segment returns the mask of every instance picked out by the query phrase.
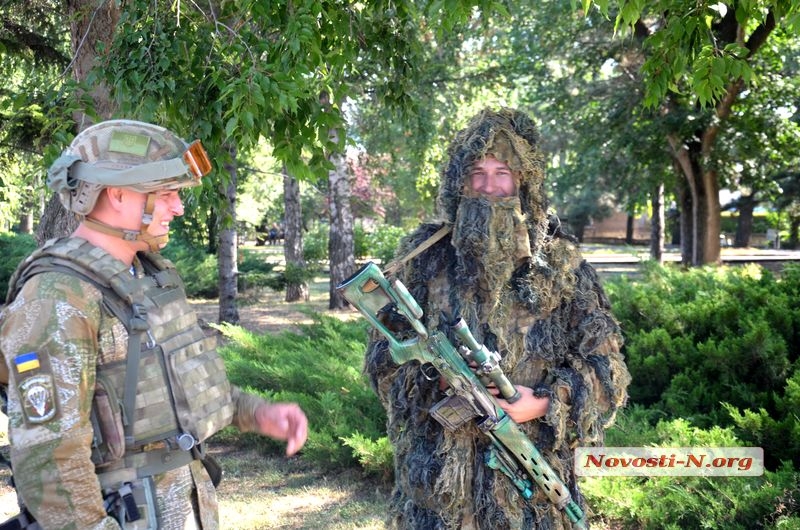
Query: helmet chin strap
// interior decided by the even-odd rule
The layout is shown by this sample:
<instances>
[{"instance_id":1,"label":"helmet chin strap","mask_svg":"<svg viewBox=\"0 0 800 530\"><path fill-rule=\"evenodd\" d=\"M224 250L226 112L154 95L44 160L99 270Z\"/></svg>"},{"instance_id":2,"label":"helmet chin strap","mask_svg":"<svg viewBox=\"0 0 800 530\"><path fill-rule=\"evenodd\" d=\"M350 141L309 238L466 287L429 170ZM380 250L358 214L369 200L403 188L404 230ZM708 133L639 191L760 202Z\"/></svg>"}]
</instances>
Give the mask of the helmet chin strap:
<instances>
[{"instance_id":1,"label":"helmet chin strap","mask_svg":"<svg viewBox=\"0 0 800 530\"><path fill-rule=\"evenodd\" d=\"M156 199L156 194L152 193L148 193L142 216L142 227L138 230L132 230L113 227L105 223L89 217L84 218L83 223L94 230L128 241L141 241L148 244L150 251L155 252L159 252L169 239L169 235L153 236L147 233L148 228L152 222Z\"/></svg>"}]
</instances>

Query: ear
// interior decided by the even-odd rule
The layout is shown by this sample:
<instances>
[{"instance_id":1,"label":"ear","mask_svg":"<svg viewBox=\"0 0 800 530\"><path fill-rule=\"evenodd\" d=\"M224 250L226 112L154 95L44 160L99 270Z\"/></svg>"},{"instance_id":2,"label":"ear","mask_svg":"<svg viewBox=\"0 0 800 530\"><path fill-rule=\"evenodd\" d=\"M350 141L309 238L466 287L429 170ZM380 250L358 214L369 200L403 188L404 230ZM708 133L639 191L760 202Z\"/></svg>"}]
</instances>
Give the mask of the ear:
<instances>
[{"instance_id":1,"label":"ear","mask_svg":"<svg viewBox=\"0 0 800 530\"><path fill-rule=\"evenodd\" d=\"M122 206L124 195L124 191L122 188L114 187L108 187L101 190L106 196L108 200L109 205L115 210L119 210Z\"/></svg>"}]
</instances>

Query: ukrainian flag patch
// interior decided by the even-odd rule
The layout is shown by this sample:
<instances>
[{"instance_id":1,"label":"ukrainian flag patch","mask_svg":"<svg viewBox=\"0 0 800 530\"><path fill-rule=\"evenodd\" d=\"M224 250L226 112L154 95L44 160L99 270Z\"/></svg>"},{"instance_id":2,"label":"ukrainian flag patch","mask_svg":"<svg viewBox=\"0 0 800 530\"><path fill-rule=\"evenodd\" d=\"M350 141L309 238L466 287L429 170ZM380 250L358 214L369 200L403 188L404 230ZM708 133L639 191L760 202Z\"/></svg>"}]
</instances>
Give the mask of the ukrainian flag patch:
<instances>
[{"instance_id":1,"label":"ukrainian flag patch","mask_svg":"<svg viewBox=\"0 0 800 530\"><path fill-rule=\"evenodd\" d=\"M30 352L18 355L14 358L14 362L17 369L18 373L22 373L39 368L40 367L40 363L38 355L36 352Z\"/></svg>"}]
</instances>

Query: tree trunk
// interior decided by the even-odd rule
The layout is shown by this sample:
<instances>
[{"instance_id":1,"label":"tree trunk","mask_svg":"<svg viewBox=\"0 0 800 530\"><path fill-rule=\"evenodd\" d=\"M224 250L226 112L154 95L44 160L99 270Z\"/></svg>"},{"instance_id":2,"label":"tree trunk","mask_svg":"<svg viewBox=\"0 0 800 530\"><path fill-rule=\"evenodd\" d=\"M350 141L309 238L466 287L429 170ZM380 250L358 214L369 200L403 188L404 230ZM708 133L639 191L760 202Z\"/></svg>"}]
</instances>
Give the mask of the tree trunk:
<instances>
[{"instance_id":1,"label":"tree trunk","mask_svg":"<svg viewBox=\"0 0 800 530\"><path fill-rule=\"evenodd\" d=\"M285 236L284 234L284 253L287 271L291 268L301 271L306 269L303 253L302 224L302 213L298 181L289 175L284 164L283 171ZM285 302L295 302L301 300L309 301L309 291L307 282L303 281L287 282Z\"/></svg>"},{"instance_id":2,"label":"tree trunk","mask_svg":"<svg viewBox=\"0 0 800 530\"><path fill-rule=\"evenodd\" d=\"M720 246L719 242L720 226L720 218L719 187L716 172L709 170L704 170L701 161L704 157L703 146L699 141L682 141L675 135L670 135L668 139L673 151L674 164L687 184L688 196L683 198L690 201L688 205L691 216L691 232L688 242L684 238L687 233L682 233L682 253L689 250L689 254L682 254L682 261L696 267L705 264L717 264L720 260Z\"/></svg>"},{"instance_id":3,"label":"tree trunk","mask_svg":"<svg viewBox=\"0 0 800 530\"><path fill-rule=\"evenodd\" d=\"M721 246L720 242L721 226L721 207L719 196L720 189L718 176L715 170L708 169L702 172L704 206L702 210L702 229L698 232L703 242L702 247L699 251L700 259L695 265L716 264L721 264Z\"/></svg>"},{"instance_id":4,"label":"tree trunk","mask_svg":"<svg viewBox=\"0 0 800 530\"><path fill-rule=\"evenodd\" d=\"M330 271L330 309L339 309L347 307L348 303L344 297L336 291L336 287L351 275L355 270L354 249L354 231L353 220L350 205L350 177L344 154L336 153L329 158L335 167L329 174L329 199L330 221L329 249Z\"/></svg>"},{"instance_id":5,"label":"tree trunk","mask_svg":"<svg viewBox=\"0 0 800 530\"><path fill-rule=\"evenodd\" d=\"M650 254L652 259L660 263L663 262L663 255L665 236L664 238L665 230L664 185L660 183L653 192L651 203L652 209L650 247Z\"/></svg>"},{"instance_id":6,"label":"tree trunk","mask_svg":"<svg viewBox=\"0 0 800 530\"><path fill-rule=\"evenodd\" d=\"M64 208L61 204L57 195L52 195L45 208L40 219L35 238L40 246L49 239L67 236L75 230L79 223L79 218L73 213Z\"/></svg>"},{"instance_id":7,"label":"tree trunk","mask_svg":"<svg viewBox=\"0 0 800 530\"><path fill-rule=\"evenodd\" d=\"M570 215L566 223L572 235L577 238L579 243L583 243L585 236L585 228L590 222L590 218L584 214L580 214L576 215Z\"/></svg>"},{"instance_id":8,"label":"tree trunk","mask_svg":"<svg viewBox=\"0 0 800 530\"><path fill-rule=\"evenodd\" d=\"M753 194L746 196L741 196L738 202L738 216L736 233L734 238L733 247L742 248L748 247L752 233L753 221L753 215L756 204Z\"/></svg>"},{"instance_id":9,"label":"tree trunk","mask_svg":"<svg viewBox=\"0 0 800 530\"><path fill-rule=\"evenodd\" d=\"M800 237L800 218L796 217L790 217L789 240L788 244L788 248L795 250L798 248L798 244Z\"/></svg>"},{"instance_id":10,"label":"tree trunk","mask_svg":"<svg viewBox=\"0 0 800 530\"><path fill-rule=\"evenodd\" d=\"M626 223L626 229L625 242L629 245L633 245L634 241L634 222L635 220L633 214L627 214Z\"/></svg>"},{"instance_id":11,"label":"tree trunk","mask_svg":"<svg viewBox=\"0 0 800 530\"><path fill-rule=\"evenodd\" d=\"M19 218L17 232L25 234L33 234L33 226L34 222L33 211L34 211L33 207L28 207L24 213L20 214Z\"/></svg>"},{"instance_id":12,"label":"tree trunk","mask_svg":"<svg viewBox=\"0 0 800 530\"><path fill-rule=\"evenodd\" d=\"M678 177L676 188L676 197L678 202L679 220L679 238L681 254L681 263L685 266L690 266L692 262L693 236L694 232L693 223L694 216L692 215L693 209L691 195L688 184L685 178Z\"/></svg>"},{"instance_id":13,"label":"tree trunk","mask_svg":"<svg viewBox=\"0 0 800 530\"><path fill-rule=\"evenodd\" d=\"M95 0L67 0L67 11L70 24L71 47L73 54L73 77L80 82L85 82L96 61L98 45L109 50L120 15L120 3L104 1L99 3ZM80 221L75 215L63 208L57 196L52 195L45 207L36 232L36 239L41 244L51 238L66 236L76 229ZM116 107L110 96L108 88L104 83L95 83L90 96L94 111L101 119L109 119L113 114ZM80 111L73 116L76 124L76 134L92 124L85 111Z\"/></svg>"},{"instance_id":14,"label":"tree trunk","mask_svg":"<svg viewBox=\"0 0 800 530\"><path fill-rule=\"evenodd\" d=\"M349 306L347 301L335 288L353 273L355 268L354 249L354 231L352 211L350 203L351 193L351 177L344 154L341 150L340 131L335 129L330 129L328 141L335 147L328 157L334 168L328 173L329 183L328 197L329 209L329 262L330 266L329 309L341 309ZM330 105L330 95L323 91L320 95L320 101L323 106Z\"/></svg>"},{"instance_id":15,"label":"tree trunk","mask_svg":"<svg viewBox=\"0 0 800 530\"><path fill-rule=\"evenodd\" d=\"M99 44L106 50L110 49L116 27L120 17L120 2L111 1L83 0L67 0L69 21L71 20L70 32L71 36L71 46L74 56L72 66L75 79L79 81L85 81L97 62L97 53ZM95 113L103 120L111 117L115 110L115 105L110 96L109 87L104 83L98 82L92 84L92 90L90 94ZM85 112L81 112L75 116L78 132L92 124L90 119Z\"/></svg>"},{"instance_id":16,"label":"tree trunk","mask_svg":"<svg viewBox=\"0 0 800 530\"><path fill-rule=\"evenodd\" d=\"M225 226L221 226L219 233L218 265L219 275L219 322L238 324L240 319L236 303L238 291L238 267L237 262L238 240L236 228L236 197L237 179L236 148L229 145L230 162L226 163L224 167L228 179L224 192L225 215L220 217L230 220Z\"/></svg>"},{"instance_id":17,"label":"tree trunk","mask_svg":"<svg viewBox=\"0 0 800 530\"><path fill-rule=\"evenodd\" d=\"M351 275L355 270L354 249L354 230L350 202L351 189L350 176L343 153L334 153L329 157L335 168L329 172L329 207L330 223L329 246L330 274L330 285L329 290L330 296L329 309L340 309L348 306L346 299L336 291L336 287ZM332 135L339 134L333 131Z\"/></svg>"},{"instance_id":18,"label":"tree trunk","mask_svg":"<svg viewBox=\"0 0 800 530\"><path fill-rule=\"evenodd\" d=\"M219 243L219 226L221 222L218 212L217 206L213 206L209 211L207 220L208 234L208 240L207 253L216 255L218 253Z\"/></svg>"}]
</instances>

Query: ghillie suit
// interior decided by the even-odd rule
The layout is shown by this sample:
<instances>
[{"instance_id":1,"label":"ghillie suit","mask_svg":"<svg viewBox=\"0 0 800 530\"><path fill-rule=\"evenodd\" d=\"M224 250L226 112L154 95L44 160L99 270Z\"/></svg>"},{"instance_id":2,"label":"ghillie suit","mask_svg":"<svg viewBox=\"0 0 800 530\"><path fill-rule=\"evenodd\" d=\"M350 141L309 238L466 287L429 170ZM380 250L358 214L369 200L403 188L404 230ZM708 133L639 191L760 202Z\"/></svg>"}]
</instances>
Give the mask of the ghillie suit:
<instances>
[{"instance_id":1,"label":"ghillie suit","mask_svg":"<svg viewBox=\"0 0 800 530\"><path fill-rule=\"evenodd\" d=\"M535 396L551 398L546 416L521 425L585 511L585 501L577 489L573 466L574 447L602 444L605 430L624 401L630 377L619 350L623 340L595 271L581 257L575 241L561 232L556 217L549 217L543 187L544 174L538 134L532 121L520 112L505 109L498 112L483 111L453 141L439 194L439 211L445 223L452 225L452 232L397 268L397 275L424 310L427 328L447 331L450 317L462 315L480 343L502 354L502 368L513 383L533 388ZM429 380L416 362L394 364L384 339L375 333L367 350L365 370L388 413L388 433L395 452L395 486L391 503L390 526L416 530L570 528L570 521L540 491L527 503L505 476L483 464L489 441L471 422L451 433L427 414L431 407L445 396L437 379ZM471 165L489 154L509 165L516 177L517 196L509 198L484 197L465 187ZM423 225L402 241L397 258L408 255L442 227L441 223Z\"/></svg>"}]
</instances>

